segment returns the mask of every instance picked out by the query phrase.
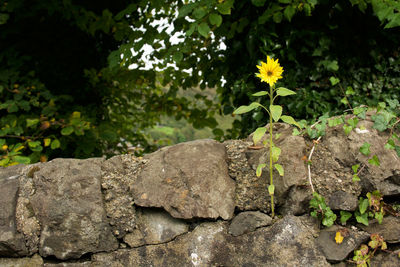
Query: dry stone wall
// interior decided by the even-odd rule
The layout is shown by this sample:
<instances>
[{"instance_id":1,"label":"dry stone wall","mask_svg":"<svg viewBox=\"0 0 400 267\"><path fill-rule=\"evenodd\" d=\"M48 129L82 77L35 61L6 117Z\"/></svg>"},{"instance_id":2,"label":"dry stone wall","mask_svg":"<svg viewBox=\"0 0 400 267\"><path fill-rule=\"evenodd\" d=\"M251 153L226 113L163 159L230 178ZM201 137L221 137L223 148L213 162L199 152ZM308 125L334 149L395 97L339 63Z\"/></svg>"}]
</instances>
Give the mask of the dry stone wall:
<instances>
[{"instance_id":1,"label":"dry stone wall","mask_svg":"<svg viewBox=\"0 0 400 267\"><path fill-rule=\"evenodd\" d=\"M259 163L269 161L266 148L256 149L249 140L231 140L221 143L211 140L199 140L163 148L142 158L126 155L116 156L110 159L96 158L83 160L73 159L56 159L49 162L29 165L19 165L0 169L0 266L44 266L48 267L115 266L352 266L347 261L361 244L367 242L371 233L380 233L389 244L389 249L396 252L400 247L400 217L386 216L381 225L373 221L368 227L361 225L347 226L347 235L342 244L336 244L334 238L335 232L345 227L339 225L321 229L318 222L309 216L308 203L311 197L306 164L302 158L309 153L312 142L299 136L292 136L292 127L278 123L275 130L281 134L276 144L283 150L279 161L284 167L286 174L282 177L275 173L279 217L273 219L268 216L270 209L267 190L268 170L256 178L255 171ZM358 197L365 192L378 189L392 201L400 198L400 160L394 151L382 148L389 133L377 133L369 120L359 122L366 129L346 136L339 127L328 129L314 153L312 168L312 178L317 191L325 197L333 209L353 211L358 208ZM358 183L352 181L351 165L358 163L366 163L368 159L358 151L363 142L371 142L371 151L381 159L381 167L366 165L359 177L363 180ZM400 266L399 258L378 253L372 262L378 261L379 266Z\"/></svg>"}]
</instances>

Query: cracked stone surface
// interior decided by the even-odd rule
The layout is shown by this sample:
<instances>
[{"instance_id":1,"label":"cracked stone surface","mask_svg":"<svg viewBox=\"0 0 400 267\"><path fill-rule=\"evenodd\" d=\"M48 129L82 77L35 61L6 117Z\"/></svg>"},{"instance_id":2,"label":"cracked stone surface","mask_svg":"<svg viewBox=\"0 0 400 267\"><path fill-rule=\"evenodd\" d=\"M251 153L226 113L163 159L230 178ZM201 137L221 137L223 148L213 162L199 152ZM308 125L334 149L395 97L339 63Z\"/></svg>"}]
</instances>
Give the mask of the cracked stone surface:
<instances>
[{"instance_id":1,"label":"cracked stone surface","mask_svg":"<svg viewBox=\"0 0 400 267\"><path fill-rule=\"evenodd\" d=\"M78 258L89 252L110 251L118 248L118 242L111 232L103 205L100 185L101 175L100 163L104 160L100 159L76 160L78 159L57 159L40 165L39 169L33 175L33 184L36 192L30 197L30 202L41 226L39 249L40 255L45 256L54 256L60 259Z\"/></svg>"},{"instance_id":2,"label":"cracked stone surface","mask_svg":"<svg viewBox=\"0 0 400 267\"><path fill-rule=\"evenodd\" d=\"M198 140L163 148L145 157L148 161L143 168L134 181L134 185L131 191L136 205L144 207L162 207L174 217L187 219L196 218L219 218L228 219L232 218L235 206L234 200L235 184L233 180L229 177L226 161L226 153L224 145L212 140Z\"/></svg>"}]
</instances>

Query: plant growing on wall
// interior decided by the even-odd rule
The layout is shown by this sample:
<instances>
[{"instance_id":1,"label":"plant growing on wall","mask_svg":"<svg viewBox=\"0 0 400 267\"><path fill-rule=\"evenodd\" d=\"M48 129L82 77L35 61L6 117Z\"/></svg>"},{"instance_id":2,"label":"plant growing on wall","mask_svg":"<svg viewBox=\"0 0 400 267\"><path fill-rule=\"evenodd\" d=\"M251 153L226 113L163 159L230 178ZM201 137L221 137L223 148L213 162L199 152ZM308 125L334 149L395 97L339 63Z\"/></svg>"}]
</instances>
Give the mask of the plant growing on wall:
<instances>
[{"instance_id":1,"label":"plant growing on wall","mask_svg":"<svg viewBox=\"0 0 400 267\"><path fill-rule=\"evenodd\" d=\"M261 65L256 65L260 72L255 75L262 80L261 81L269 84L269 91L260 91L253 94L253 96L260 97L265 95L269 96L269 106L268 108L258 102L253 102L247 106L241 106L232 113L235 114L243 114L259 107L265 110L269 116L269 141L265 141L264 145L269 147L269 167L270 183L268 187L268 191L271 198L271 208L272 218L275 214L274 203L274 195L275 187L273 181L273 171L275 167L281 177L284 175L284 169L280 164L276 163L278 160L282 150L273 143L273 128L274 122L278 122L280 120L287 123L299 126L292 116L282 115L283 107L280 105L274 105L274 100L279 96L286 96L295 94L295 92L283 87L275 88L275 84L277 80L282 78L283 69L279 64L278 59L275 60L268 56L267 58L267 62L261 62ZM254 144L258 143L267 131L267 127L258 127L254 133L253 138ZM258 177L262 175L262 169L267 165L264 163L258 165L256 173Z\"/></svg>"}]
</instances>

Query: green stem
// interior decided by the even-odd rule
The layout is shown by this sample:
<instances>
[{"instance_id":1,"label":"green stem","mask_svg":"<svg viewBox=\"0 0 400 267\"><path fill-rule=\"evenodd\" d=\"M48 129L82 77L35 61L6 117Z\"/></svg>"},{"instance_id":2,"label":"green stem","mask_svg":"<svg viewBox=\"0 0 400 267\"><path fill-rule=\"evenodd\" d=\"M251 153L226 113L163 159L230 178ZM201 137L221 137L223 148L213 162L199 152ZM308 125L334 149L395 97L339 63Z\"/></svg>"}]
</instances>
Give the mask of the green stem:
<instances>
[{"instance_id":1,"label":"green stem","mask_svg":"<svg viewBox=\"0 0 400 267\"><path fill-rule=\"evenodd\" d=\"M273 167L272 150L273 142L272 144L273 138L272 139L273 133L273 119L271 113L270 114L270 143L269 141L270 147L270 153L269 157L270 161L270 185L273 185ZM275 214L274 211L274 194L270 194L271 200L271 214L273 219ZM273 86L270 86L270 106L274 105L273 104L274 99L273 96Z\"/></svg>"}]
</instances>

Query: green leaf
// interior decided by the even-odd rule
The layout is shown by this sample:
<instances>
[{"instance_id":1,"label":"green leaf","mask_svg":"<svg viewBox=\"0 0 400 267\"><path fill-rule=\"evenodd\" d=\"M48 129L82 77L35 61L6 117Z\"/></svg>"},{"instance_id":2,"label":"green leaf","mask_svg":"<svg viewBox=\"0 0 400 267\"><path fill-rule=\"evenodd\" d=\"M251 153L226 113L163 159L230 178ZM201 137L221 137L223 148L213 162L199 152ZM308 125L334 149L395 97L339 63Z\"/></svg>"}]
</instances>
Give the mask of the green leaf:
<instances>
[{"instance_id":1,"label":"green leaf","mask_svg":"<svg viewBox=\"0 0 400 267\"><path fill-rule=\"evenodd\" d=\"M207 23L203 22L198 26L198 31L203 37L208 38L209 36L208 37L210 30L210 29Z\"/></svg>"},{"instance_id":2,"label":"green leaf","mask_svg":"<svg viewBox=\"0 0 400 267\"><path fill-rule=\"evenodd\" d=\"M267 166L266 165L264 162L263 164L259 164L257 167L256 172L256 176L259 177L260 177L262 173L262 169Z\"/></svg>"},{"instance_id":3,"label":"green leaf","mask_svg":"<svg viewBox=\"0 0 400 267\"><path fill-rule=\"evenodd\" d=\"M277 95L282 96L284 96L293 95L297 93L293 91L283 87L281 87L277 88L277 92L276 90Z\"/></svg>"},{"instance_id":4,"label":"green leaf","mask_svg":"<svg viewBox=\"0 0 400 267\"><path fill-rule=\"evenodd\" d=\"M372 165L376 166L380 166L380 162L377 156L375 155L370 159L367 161Z\"/></svg>"},{"instance_id":5,"label":"green leaf","mask_svg":"<svg viewBox=\"0 0 400 267\"><path fill-rule=\"evenodd\" d=\"M334 86L340 82L340 79L333 76L332 75L329 79L331 83L332 86Z\"/></svg>"},{"instance_id":6,"label":"green leaf","mask_svg":"<svg viewBox=\"0 0 400 267\"><path fill-rule=\"evenodd\" d=\"M384 145L385 149L395 149L395 145L396 146L394 141L393 139L389 139L385 145L385 147Z\"/></svg>"},{"instance_id":7,"label":"green leaf","mask_svg":"<svg viewBox=\"0 0 400 267\"><path fill-rule=\"evenodd\" d=\"M370 150L370 144L366 142L364 142L364 144L360 147L359 151L364 155L367 156L371 153Z\"/></svg>"},{"instance_id":8,"label":"green leaf","mask_svg":"<svg viewBox=\"0 0 400 267\"><path fill-rule=\"evenodd\" d=\"M266 1L267 0L251 0L252 4L257 7L260 7L264 6L264 5Z\"/></svg>"},{"instance_id":9,"label":"green leaf","mask_svg":"<svg viewBox=\"0 0 400 267\"><path fill-rule=\"evenodd\" d=\"M284 176L284 171L283 167L279 164L274 164L275 169L278 171L280 176Z\"/></svg>"},{"instance_id":10,"label":"green leaf","mask_svg":"<svg viewBox=\"0 0 400 267\"><path fill-rule=\"evenodd\" d=\"M343 123L344 122L342 118L340 117L334 117L336 118L328 119L328 126L330 127L334 127L339 125Z\"/></svg>"},{"instance_id":11,"label":"green leaf","mask_svg":"<svg viewBox=\"0 0 400 267\"><path fill-rule=\"evenodd\" d=\"M301 128L300 124L296 122L294 118L290 116L284 115L283 114L280 118L283 122L293 125L298 126L296 127Z\"/></svg>"},{"instance_id":12,"label":"green leaf","mask_svg":"<svg viewBox=\"0 0 400 267\"><path fill-rule=\"evenodd\" d=\"M190 14L194 8L196 6L192 3L188 4L183 5L181 8L180 7L178 14L179 12L178 18L184 17Z\"/></svg>"},{"instance_id":13,"label":"green leaf","mask_svg":"<svg viewBox=\"0 0 400 267\"><path fill-rule=\"evenodd\" d=\"M358 175L357 174L353 174L352 179L353 183L354 182L360 181L360 179Z\"/></svg>"},{"instance_id":14,"label":"green leaf","mask_svg":"<svg viewBox=\"0 0 400 267\"><path fill-rule=\"evenodd\" d=\"M378 223L381 224L382 224L383 218L383 214L384 216L383 212L376 212L374 215L375 219L377 219Z\"/></svg>"},{"instance_id":15,"label":"green leaf","mask_svg":"<svg viewBox=\"0 0 400 267\"><path fill-rule=\"evenodd\" d=\"M196 23L192 23L189 28L186 32L186 34L185 32L186 36L191 36L194 32L196 29L197 25Z\"/></svg>"},{"instance_id":16,"label":"green leaf","mask_svg":"<svg viewBox=\"0 0 400 267\"><path fill-rule=\"evenodd\" d=\"M356 128L359 121L358 118L354 117L356 118L351 118L347 120L347 122L353 129Z\"/></svg>"},{"instance_id":17,"label":"green leaf","mask_svg":"<svg viewBox=\"0 0 400 267\"><path fill-rule=\"evenodd\" d=\"M344 130L346 135L349 135L350 133L353 129L353 127L346 124L342 126L344 127L343 128Z\"/></svg>"},{"instance_id":18,"label":"green leaf","mask_svg":"<svg viewBox=\"0 0 400 267\"><path fill-rule=\"evenodd\" d=\"M277 162L281 153L281 149L279 147L273 146L272 149L272 156L273 162Z\"/></svg>"},{"instance_id":19,"label":"green leaf","mask_svg":"<svg viewBox=\"0 0 400 267\"><path fill-rule=\"evenodd\" d=\"M60 141L57 139L56 139L51 142L51 146L50 146L52 150L59 148L60 146Z\"/></svg>"},{"instance_id":20,"label":"green leaf","mask_svg":"<svg viewBox=\"0 0 400 267\"><path fill-rule=\"evenodd\" d=\"M207 13L207 12L204 8L200 6L201 7L197 7L193 12L194 17L199 20L200 19L204 17Z\"/></svg>"},{"instance_id":21,"label":"green leaf","mask_svg":"<svg viewBox=\"0 0 400 267\"><path fill-rule=\"evenodd\" d=\"M359 210L360 214L364 214L368 208L369 207L369 203L368 199L363 199L365 198L360 197L359 202Z\"/></svg>"},{"instance_id":22,"label":"green leaf","mask_svg":"<svg viewBox=\"0 0 400 267\"><path fill-rule=\"evenodd\" d=\"M352 165L352 167L353 173L357 173L360 166L360 164L354 164L356 165Z\"/></svg>"},{"instance_id":23,"label":"green leaf","mask_svg":"<svg viewBox=\"0 0 400 267\"><path fill-rule=\"evenodd\" d=\"M396 151L398 157L400 157L400 146L396 145L395 147L395 151Z\"/></svg>"},{"instance_id":24,"label":"green leaf","mask_svg":"<svg viewBox=\"0 0 400 267\"><path fill-rule=\"evenodd\" d=\"M221 3L217 4L217 8L218 12L224 15L230 15L231 13L231 8L233 7L234 1L235 0L226 0Z\"/></svg>"},{"instance_id":25,"label":"green leaf","mask_svg":"<svg viewBox=\"0 0 400 267\"><path fill-rule=\"evenodd\" d=\"M350 212L346 211L340 211L340 217L341 215L340 220L342 225L345 225L348 220L352 217L352 214Z\"/></svg>"},{"instance_id":26,"label":"green leaf","mask_svg":"<svg viewBox=\"0 0 400 267\"><path fill-rule=\"evenodd\" d=\"M274 195L275 186L272 184L268 186L268 189L269 195Z\"/></svg>"},{"instance_id":27,"label":"green leaf","mask_svg":"<svg viewBox=\"0 0 400 267\"><path fill-rule=\"evenodd\" d=\"M31 161L29 157L23 156L17 156L13 157L13 160L21 164L30 164Z\"/></svg>"},{"instance_id":28,"label":"green leaf","mask_svg":"<svg viewBox=\"0 0 400 267\"><path fill-rule=\"evenodd\" d=\"M249 112L250 111L260 106L260 104L256 102L251 103L249 106L241 106L234 111L233 114L238 115Z\"/></svg>"},{"instance_id":29,"label":"green leaf","mask_svg":"<svg viewBox=\"0 0 400 267\"><path fill-rule=\"evenodd\" d=\"M177 63L179 63L183 58L183 53L181 52L176 52L173 56L173 60Z\"/></svg>"},{"instance_id":30,"label":"green leaf","mask_svg":"<svg viewBox=\"0 0 400 267\"><path fill-rule=\"evenodd\" d=\"M253 134L253 141L254 145L258 143L264 135L267 129L266 127L261 127L257 128L255 132Z\"/></svg>"},{"instance_id":31,"label":"green leaf","mask_svg":"<svg viewBox=\"0 0 400 267\"><path fill-rule=\"evenodd\" d=\"M354 95L355 93L355 92L351 86L348 86L345 93L347 95Z\"/></svg>"},{"instance_id":32,"label":"green leaf","mask_svg":"<svg viewBox=\"0 0 400 267\"><path fill-rule=\"evenodd\" d=\"M61 134L64 135L69 135L74 132L74 128L72 126L68 126L66 127L61 130Z\"/></svg>"},{"instance_id":33,"label":"green leaf","mask_svg":"<svg viewBox=\"0 0 400 267\"><path fill-rule=\"evenodd\" d=\"M362 214L358 214L360 213L358 212L355 213L356 221L359 223L361 223L367 226L369 225L368 218L368 214L366 213Z\"/></svg>"},{"instance_id":34,"label":"green leaf","mask_svg":"<svg viewBox=\"0 0 400 267\"><path fill-rule=\"evenodd\" d=\"M286 19L290 22L296 11L296 9L291 5L290 5L286 7L284 11L284 15Z\"/></svg>"},{"instance_id":35,"label":"green leaf","mask_svg":"<svg viewBox=\"0 0 400 267\"><path fill-rule=\"evenodd\" d=\"M211 25L216 25L218 27L221 25L223 20L221 15L215 13L211 13L209 17L209 22L210 20Z\"/></svg>"},{"instance_id":36,"label":"green leaf","mask_svg":"<svg viewBox=\"0 0 400 267\"><path fill-rule=\"evenodd\" d=\"M268 95L270 94L266 91L261 91L257 92L251 95L254 96L258 97L261 96Z\"/></svg>"},{"instance_id":37,"label":"green leaf","mask_svg":"<svg viewBox=\"0 0 400 267\"><path fill-rule=\"evenodd\" d=\"M274 13L272 19L273 17L273 21L276 23L280 23L282 21L283 17L283 16L282 12L281 12L277 11L279 12Z\"/></svg>"},{"instance_id":38,"label":"green leaf","mask_svg":"<svg viewBox=\"0 0 400 267\"><path fill-rule=\"evenodd\" d=\"M272 117L275 122L276 122L280 119L282 112L282 108L283 110L282 106L278 105L270 105L270 112Z\"/></svg>"},{"instance_id":39,"label":"green leaf","mask_svg":"<svg viewBox=\"0 0 400 267\"><path fill-rule=\"evenodd\" d=\"M39 123L39 119L26 119L26 123L28 128L34 126L38 123Z\"/></svg>"}]
</instances>

